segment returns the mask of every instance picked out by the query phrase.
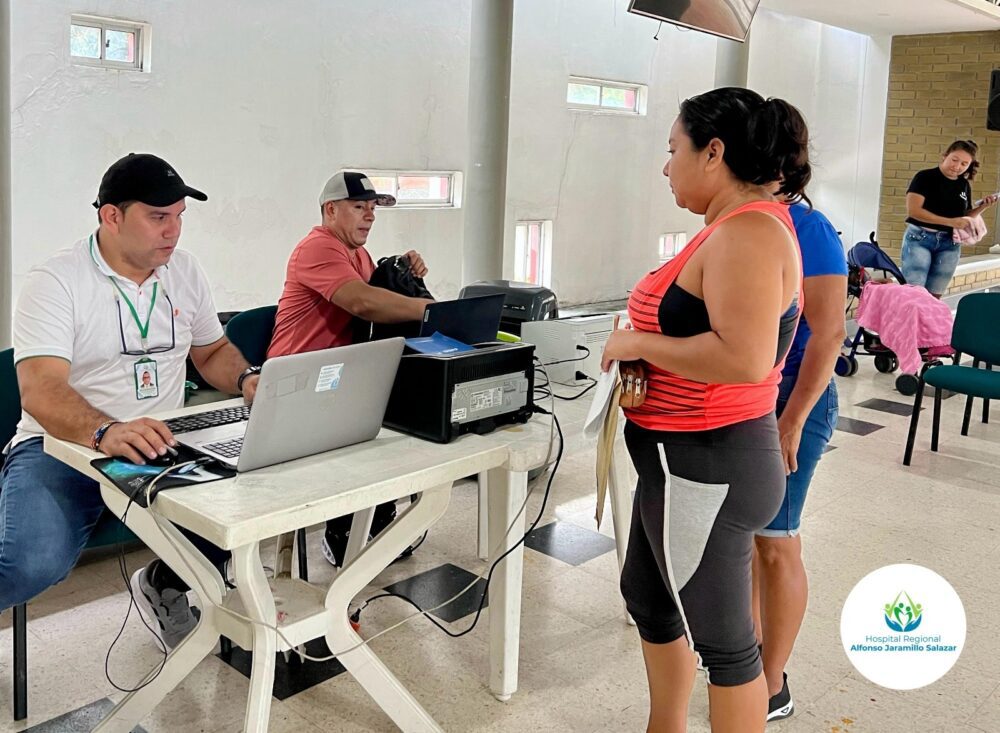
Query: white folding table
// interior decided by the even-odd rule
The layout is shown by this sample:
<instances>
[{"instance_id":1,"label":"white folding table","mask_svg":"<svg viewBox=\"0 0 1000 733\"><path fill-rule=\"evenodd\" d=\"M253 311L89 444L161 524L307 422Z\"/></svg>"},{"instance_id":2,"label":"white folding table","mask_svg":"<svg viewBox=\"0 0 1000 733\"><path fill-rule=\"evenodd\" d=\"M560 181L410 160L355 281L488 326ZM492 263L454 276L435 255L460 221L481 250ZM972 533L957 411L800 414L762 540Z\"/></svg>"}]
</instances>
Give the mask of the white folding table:
<instances>
[{"instance_id":1,"label":"white folding table","mask_svg":"<svg viewBox=\"0 0 1000 733\"><path fill-rule=\"evenodd\" d=\"M547 424L544 445L540 445L541 427L530 423L484 436L469 435L447 444L435 444L383 429L372 441L212 482L163 490L149 510L132 503L125 524L200 596L202 616L198 627L170 653L160 673L147 685L125 697L94 730L129 732L212 651L221 634L254 654L244 731L267 730L277 653L324 636L330 650L402 731L439 731L440 727L379 659L350 626L347 609L356 595L446 511L454 480L485 472L489 473L489 533L498 540L497 556L520 539L525 524L522 509L532 456L547 451ZM327 590L283 574L268 580L260 560L260 542L339 516L360 512L363 522L376 504L417 494L418 498L385 530L366 546L350 548L347 561ZM490 689L497 698L506 700L516 690L523 550L518 547L497 568L490 592ZM83 446L45 436L45 452L100 482L105 502L120 518L129 500L89 464L98 455ZM227 589L219 573L178 529L186 529L231 552L236 590ZM164 418L205 411L201 406L168 413ZM498 541L513 524L504 541Z\"/></svg>"}]
</instances>

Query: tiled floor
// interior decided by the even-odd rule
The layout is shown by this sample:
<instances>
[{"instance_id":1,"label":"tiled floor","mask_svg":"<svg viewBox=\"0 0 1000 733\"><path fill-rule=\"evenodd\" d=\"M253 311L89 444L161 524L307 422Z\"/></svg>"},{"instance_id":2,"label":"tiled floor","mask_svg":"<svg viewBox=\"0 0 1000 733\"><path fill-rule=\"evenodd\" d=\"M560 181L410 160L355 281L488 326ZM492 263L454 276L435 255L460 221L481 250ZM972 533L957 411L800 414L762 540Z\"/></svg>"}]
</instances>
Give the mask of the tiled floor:
<instances>
[{"instance_id":1,"label":"tiled floor","mask_svg":"<svg viewBox=\"0 0 1000 733\"><path fill-rule=\"evenodd\" d=\"M978 402L969 438L958 435L965 398L945 402L940 453L929 453L929 410L925 414L911 469L900 465L911 400L893 391L893 376L878 374L867 361L857 376L839 381L843 422L817 472L805 513L803 535L811 586L810 609L788 672L798 712L792 719L770 726L779 733L1000 732L1000 638L992 624L1000 583L1000 414L992 425L981 424ZM609 510L599 531L594 522L593 449L578 435L586 401L557 404L568 445L548 507L526 549L519 690L507 704L496 701L486 690L488 606L475 630L459 639L450 638L421 617L373 642L373 647L446 731L643 731L648 701L637 632L623 622ZM13 726L10 707L11 653L10 613L0 615L0 730L20 731L51 721L38 731L86 731L99 713L122 695L105 679L105 656L122 623L129 602L114 558L93 559L29 606L30 719ZM878 566L899 562L922 563L949 579L964 600L968 621L967 645L961 659L944 679L922 691L896 692L876 687L852 670L839 640L839 616L845 596L859 579ZM280 661L270 731L389 731L395 728L337 663L320 666ZM457 484L450 509L411 558L388 567L364 598L391 587L430 605L445 599L485 567L475 556L476 487L470 480ZM212 655L141 724L146 731L240 731L247 689L246 656L236 650L231 665ZM120 687L133 685L162 658L133 614L110 658L111 675ZM370 635L411 613L399 599L382 599L365 609L361 634ZM479 599L471 595L437 614L452 632L467 629ZM706 687L698 683L689 714L689 731L708 732ZM310 533L310 578L320 582L332 575L319 550L319 528ZM140 566L150 555L142 549L127 556L130 569ZM72 719L60 717L89 705ZM540 495L529 504L537 512Z\"/></svg>"}]
</instances>

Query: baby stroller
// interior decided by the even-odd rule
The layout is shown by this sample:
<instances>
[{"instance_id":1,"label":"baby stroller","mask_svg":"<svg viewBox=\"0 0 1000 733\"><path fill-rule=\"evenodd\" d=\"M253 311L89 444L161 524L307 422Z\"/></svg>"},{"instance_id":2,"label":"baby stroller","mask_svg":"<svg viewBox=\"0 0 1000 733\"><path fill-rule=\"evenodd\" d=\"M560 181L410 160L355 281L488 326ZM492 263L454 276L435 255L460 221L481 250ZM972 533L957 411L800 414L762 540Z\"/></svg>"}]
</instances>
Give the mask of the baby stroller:
<instances>
[{"instance_id":1,"label":"baby stroller","mask_svg":"<svg viewBox=\"0 0 1000 733\"><path fill-rule=\"evenodd\" d=\"M870 232L869 241L858 242L847 252L848 270L848 296L847 311L849 312L861 295L864 285L872 278L871 271L881 272L883 277L889 278L904 286L906 281L899 267L880 247L875 238L875 232ZM886 374L895 372L899 367L899 360L896 354L883 344L878 334L859 325L854 337L845 340L845 347L849 351L839 356L834 370L838 376L849 377L857 373L859 367L857 358L858 354L873 356L876 370ZM909 396L915 394L919 384L919 374L902 374L897 377L895 386L900 393ZM940 349L923 349L919 351L923 365L921 373L930 365L938 363L937 357L945 355Z\"/></svg>"}]
</instances>

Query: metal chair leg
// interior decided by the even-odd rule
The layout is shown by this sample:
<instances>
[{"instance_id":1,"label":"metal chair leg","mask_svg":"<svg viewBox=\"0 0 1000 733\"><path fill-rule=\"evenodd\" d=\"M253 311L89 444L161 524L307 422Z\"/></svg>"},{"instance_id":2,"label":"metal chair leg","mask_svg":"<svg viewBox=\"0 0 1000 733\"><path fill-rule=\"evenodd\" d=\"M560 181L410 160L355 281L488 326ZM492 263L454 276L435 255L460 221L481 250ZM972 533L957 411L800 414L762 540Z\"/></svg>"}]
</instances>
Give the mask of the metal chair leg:
<instances>
[{"instance_id":1,"label":"metal chair leg","mask_svg":"<svg viewBox=\"0 0 1000 733\"><path fill-rule=\"evenodd\" d=\"M933 417L931 445L932 452L938 452L938 446L940 427L940 421L942 397L942 390L939 388L935 388L934 398Z\"/></svg>"},{"instance_id":2,"label":"metal chair leg","mask_svg":"<svg viewBox=\"0 0 1000 733\"><path fill-rule=\"evenodd\" d=\"M971 418L974 397L970 394L967 398L964 412L961 435L967 437Z\"/></svg>"},{"instance_id":3,"label":"metal chair leg","mask_svg":"<svg viewBox=\"0 0 1000 733\"><path fill-rule=\"evenodd\" d=\"M973 395L968 394L964 414L961 435L963 436L967 436L969 427L974 399ZM972 368L979 368L979 359L974 357Z\"/></svg>"},{"instance_id":4,"label":"metal chair leg","mask_svg":"<svg viewBox=\"0 0 1000 733\"><path fill-rule=\"evenodd\" d=\"M26 604L21 604L13 607L13 685L14 707L14 721L24 720L27 716L27 638L26 629L27 623Z\"/></svg>"},{"instance_id":5,"label":"metal chair leg","mask_svg":"<svg viewBox=\"0 0 1000 733\"><path fill-rule=\"evenodd\" d=\"M306 544L306 533L305 528L300 528L297 532L296 538L297 542L297 550L299 578L304 581L308 581L308 568Z\"/></svg>"},{"instance_id":6,"label":"metal chair leg","mask_svg":"<svg viewBox=\"0 0 1000 733\"><path fill-rule=\"evenodd\" d=\"M914 397L914 404L910 424L908 436L903 459L903 465L908 466L910 465L920 413L924 387L924 381L920 379L917 390Z\"/></svg>"},{"instance_id":7,"label":"metal chair leg","mask_svg":"<svg viewBox=\"0 0 1000 733\"><path fill-rule=\"evenodd\" d=\"M989 420L990 402L989 398L984 398L983 404L982 423L988 424ZM993 363L986 363L985 367L987 371L992 371Z\"/></svg>"}]
</instances>

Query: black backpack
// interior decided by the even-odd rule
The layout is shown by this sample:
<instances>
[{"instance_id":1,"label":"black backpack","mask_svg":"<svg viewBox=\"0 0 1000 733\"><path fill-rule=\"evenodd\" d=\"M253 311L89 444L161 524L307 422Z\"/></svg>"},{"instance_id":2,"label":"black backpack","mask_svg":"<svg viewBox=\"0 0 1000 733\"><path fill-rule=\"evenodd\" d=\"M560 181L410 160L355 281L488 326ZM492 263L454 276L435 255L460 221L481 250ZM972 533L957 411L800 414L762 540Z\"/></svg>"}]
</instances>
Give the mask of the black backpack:
<instances>
[{"instance_id":1,"label":"black backpack","mask_svg":"<svg viewBox=\"0 0 1000 733\"><path fill-rule=\"evenodd\" d=\"M412 272L409 260L404 254L380 258L368 284L374 287L380 287L406 296L433 299L422 278L415 277ZM355 317L353 325L354 337L353 343L358 343L400 336L407 338L419 336L420 321L389 324L375 324L360 318Z\"/></svg>"}]
</instances>

